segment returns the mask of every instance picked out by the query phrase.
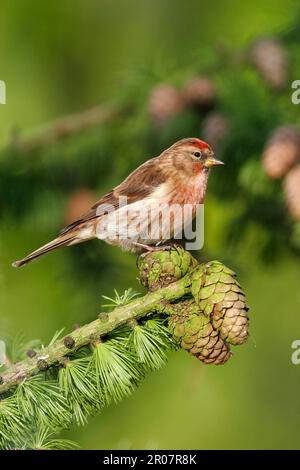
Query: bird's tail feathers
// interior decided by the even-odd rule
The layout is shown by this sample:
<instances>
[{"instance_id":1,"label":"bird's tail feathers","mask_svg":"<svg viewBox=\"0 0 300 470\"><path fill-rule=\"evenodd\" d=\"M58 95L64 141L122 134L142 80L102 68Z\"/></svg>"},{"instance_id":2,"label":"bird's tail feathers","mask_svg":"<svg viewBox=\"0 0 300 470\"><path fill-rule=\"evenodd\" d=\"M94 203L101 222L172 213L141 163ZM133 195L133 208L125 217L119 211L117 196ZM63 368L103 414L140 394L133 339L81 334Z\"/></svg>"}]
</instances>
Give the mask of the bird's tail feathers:
<instances>
[{"instance_id":1,"label":"bird's tail feathers","mask_svg":"<svg viewBox=\"0 0 300 470\"><path fill-rule=\"evenodd\" d=\"M13 267L20 267L24 265L57 248L71 245L72 244L80 243L82 240L74 235L69 234L68 236L61 236L55 239L36 250L24 258L13 263L12 264Z\"/></svg>"}]
</instances>

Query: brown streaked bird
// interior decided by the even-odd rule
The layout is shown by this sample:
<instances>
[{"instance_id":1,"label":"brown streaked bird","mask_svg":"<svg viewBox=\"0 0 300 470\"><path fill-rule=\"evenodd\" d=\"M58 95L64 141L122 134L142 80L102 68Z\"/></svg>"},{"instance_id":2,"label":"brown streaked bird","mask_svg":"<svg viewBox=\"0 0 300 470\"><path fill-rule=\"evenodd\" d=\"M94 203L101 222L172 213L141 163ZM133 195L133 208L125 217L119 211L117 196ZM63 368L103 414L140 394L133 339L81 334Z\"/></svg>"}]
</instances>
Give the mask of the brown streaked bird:
<instances>
[{"instance_id":1,"label":"brown streaked bird","mask_svg":"<svg viewBox=\"0 0 300 470\"><path fill-rule=\"evenodd\" d=\"M173 238L182 228L183 224L190 223L196 214L196 206L204 203L209 172L212 166L224 164L215 158L212 149L207 143L197 138L186 138L177 142L163 152L158 156L147 161L130 174L121 184L105 195L83 216L61 231L58 237L20 260L13 263L14 267L22 266L47 253L57 248L65 247L84 242L91 239L98 238L103 240L110 244L119 246L125 250L136 251L162 249L158 246ZM188 205L193 208L187 215L183 215L183 208Z\"/></svg>"}]
</instances>

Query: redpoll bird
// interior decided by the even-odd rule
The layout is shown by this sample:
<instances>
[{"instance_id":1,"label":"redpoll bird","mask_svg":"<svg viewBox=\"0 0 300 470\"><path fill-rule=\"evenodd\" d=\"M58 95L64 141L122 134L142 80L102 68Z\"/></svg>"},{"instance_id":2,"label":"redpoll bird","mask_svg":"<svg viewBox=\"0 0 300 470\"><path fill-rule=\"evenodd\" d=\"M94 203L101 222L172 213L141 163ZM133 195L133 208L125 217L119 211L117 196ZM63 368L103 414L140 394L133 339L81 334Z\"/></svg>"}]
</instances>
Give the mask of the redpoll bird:
<instances>
[{"instance_id":1,"label":"redpoll bird","mask_svg":"<svg viewBox=\"0 0 300 470\"><path fill-rule=\"evenodd\" d=\"M191 223L196 214L197 207L204 202L209 171L212 166L221 165L221 161L215 159L211 147L205 142L197 138L186 138L177 142L158 156L147 161L130 174L122 183L104 196L86 213L78 220L62 230L57 238L33 252L24 258L13 263L13 267L19 267L57 248L74 245L91 239L98 238L103 240L110 244L119 246L125 250L136 251L162 249L158 246L174 238L182 229L183 225ZM185 211L186 205L192 210Z\"/></svg>"}]
</instances>

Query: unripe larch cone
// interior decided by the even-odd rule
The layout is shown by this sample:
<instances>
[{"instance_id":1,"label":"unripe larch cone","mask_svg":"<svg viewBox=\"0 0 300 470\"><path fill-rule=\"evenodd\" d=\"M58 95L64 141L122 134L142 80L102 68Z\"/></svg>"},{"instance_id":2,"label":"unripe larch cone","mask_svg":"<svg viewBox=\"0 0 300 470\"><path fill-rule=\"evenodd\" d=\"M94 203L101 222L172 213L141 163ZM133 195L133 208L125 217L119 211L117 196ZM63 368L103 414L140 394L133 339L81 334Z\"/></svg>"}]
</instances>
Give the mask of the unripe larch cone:
<instances>
[{"instance_id":1,"label":"unripe larch cone","mask_svg":"<svg viewBox=\"0 0 300 470\"><path fill-rule=\"evenodd\" d=\"M221 338L218 332L213 327L208 317L199 312L198 314L194 313L183 315L172 315L169 320L169 327L175 340L180 343L180 346L195 356L204 363L219 365L224 364L231 356L229 345Z\"/></svg>"},{"instance_id":2,"label":"unripe larch cone","mask_svg":"<svg viewBox=\"0 0 300 470\"><path fill-rule=\"evenodd\" d=\"M248 336L248 318L247 314L248 308L245 301L245 296L237 280L234 272L218 261L214 261L200 265L191 254L179 246L173 249L150 252L143 255L139 258L140 281L151 292L174 283L186 275L187 283L191 291L181 300L174 303L163 302L157 311L168 316L168 325L174 339L181 347L189 352L206 364L224 364L231 356L229 344L238 345L244 343Z\"/></svg>"},{"instance_id":3,"label":"unripe larch cone","mask_svg":"<svg viewBox=\"0 0 300 470\"><path fill-rule=\"evenodd\" d=\"M247 317L248 306L246 305L245 296L238 282L237 282L235 273L218 261L212 261L199 267L193 274L192 285L192 293L201 310L210 318L213 326L220 334L220 336L223 340L235 345L244 343L247 339L248 335L248 315Z\"/></svg>"},{"instance_id":4,"label":"unripe larch cone","mask_svg":"<svg viewBox=\"0 0 300 470\"><path fill-rule=\"evenodd\" d=\"M139 264L140 278L141 283L149 290L152 291L165 286L183 277L186 273L197 265L197 262L190 253L181 248L180 246L175 249L164 251L150 252L140 258Z\"/></svg>"}]
</instances>

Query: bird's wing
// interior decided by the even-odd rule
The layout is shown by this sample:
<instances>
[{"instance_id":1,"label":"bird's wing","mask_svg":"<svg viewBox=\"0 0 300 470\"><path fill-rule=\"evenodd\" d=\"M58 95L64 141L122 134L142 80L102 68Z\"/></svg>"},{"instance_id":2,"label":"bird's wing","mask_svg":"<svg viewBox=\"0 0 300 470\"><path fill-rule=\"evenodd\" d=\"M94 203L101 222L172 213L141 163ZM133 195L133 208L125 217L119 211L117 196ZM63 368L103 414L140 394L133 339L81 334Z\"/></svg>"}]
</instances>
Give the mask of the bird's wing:
<instances>
[{"instance_id":1,"label":"bird's wing","mask_svg":"<svg viewBox=\"0 0 300 470\"><path fill-rule=\"evenodd\" d=\"M82 217L63 229L59 234L62 235L67 233L79 226L81 226L94 219L118 209L124 202L124 198L127 197L127 204L131 204L137 201L147 197L153 192L153 190L165 182L167 177L159 164L158 157L156 157L144 163L128 176L121 184L105 195L93 205L89 211L82 216Z\"/></svg>"}]
</instances>

